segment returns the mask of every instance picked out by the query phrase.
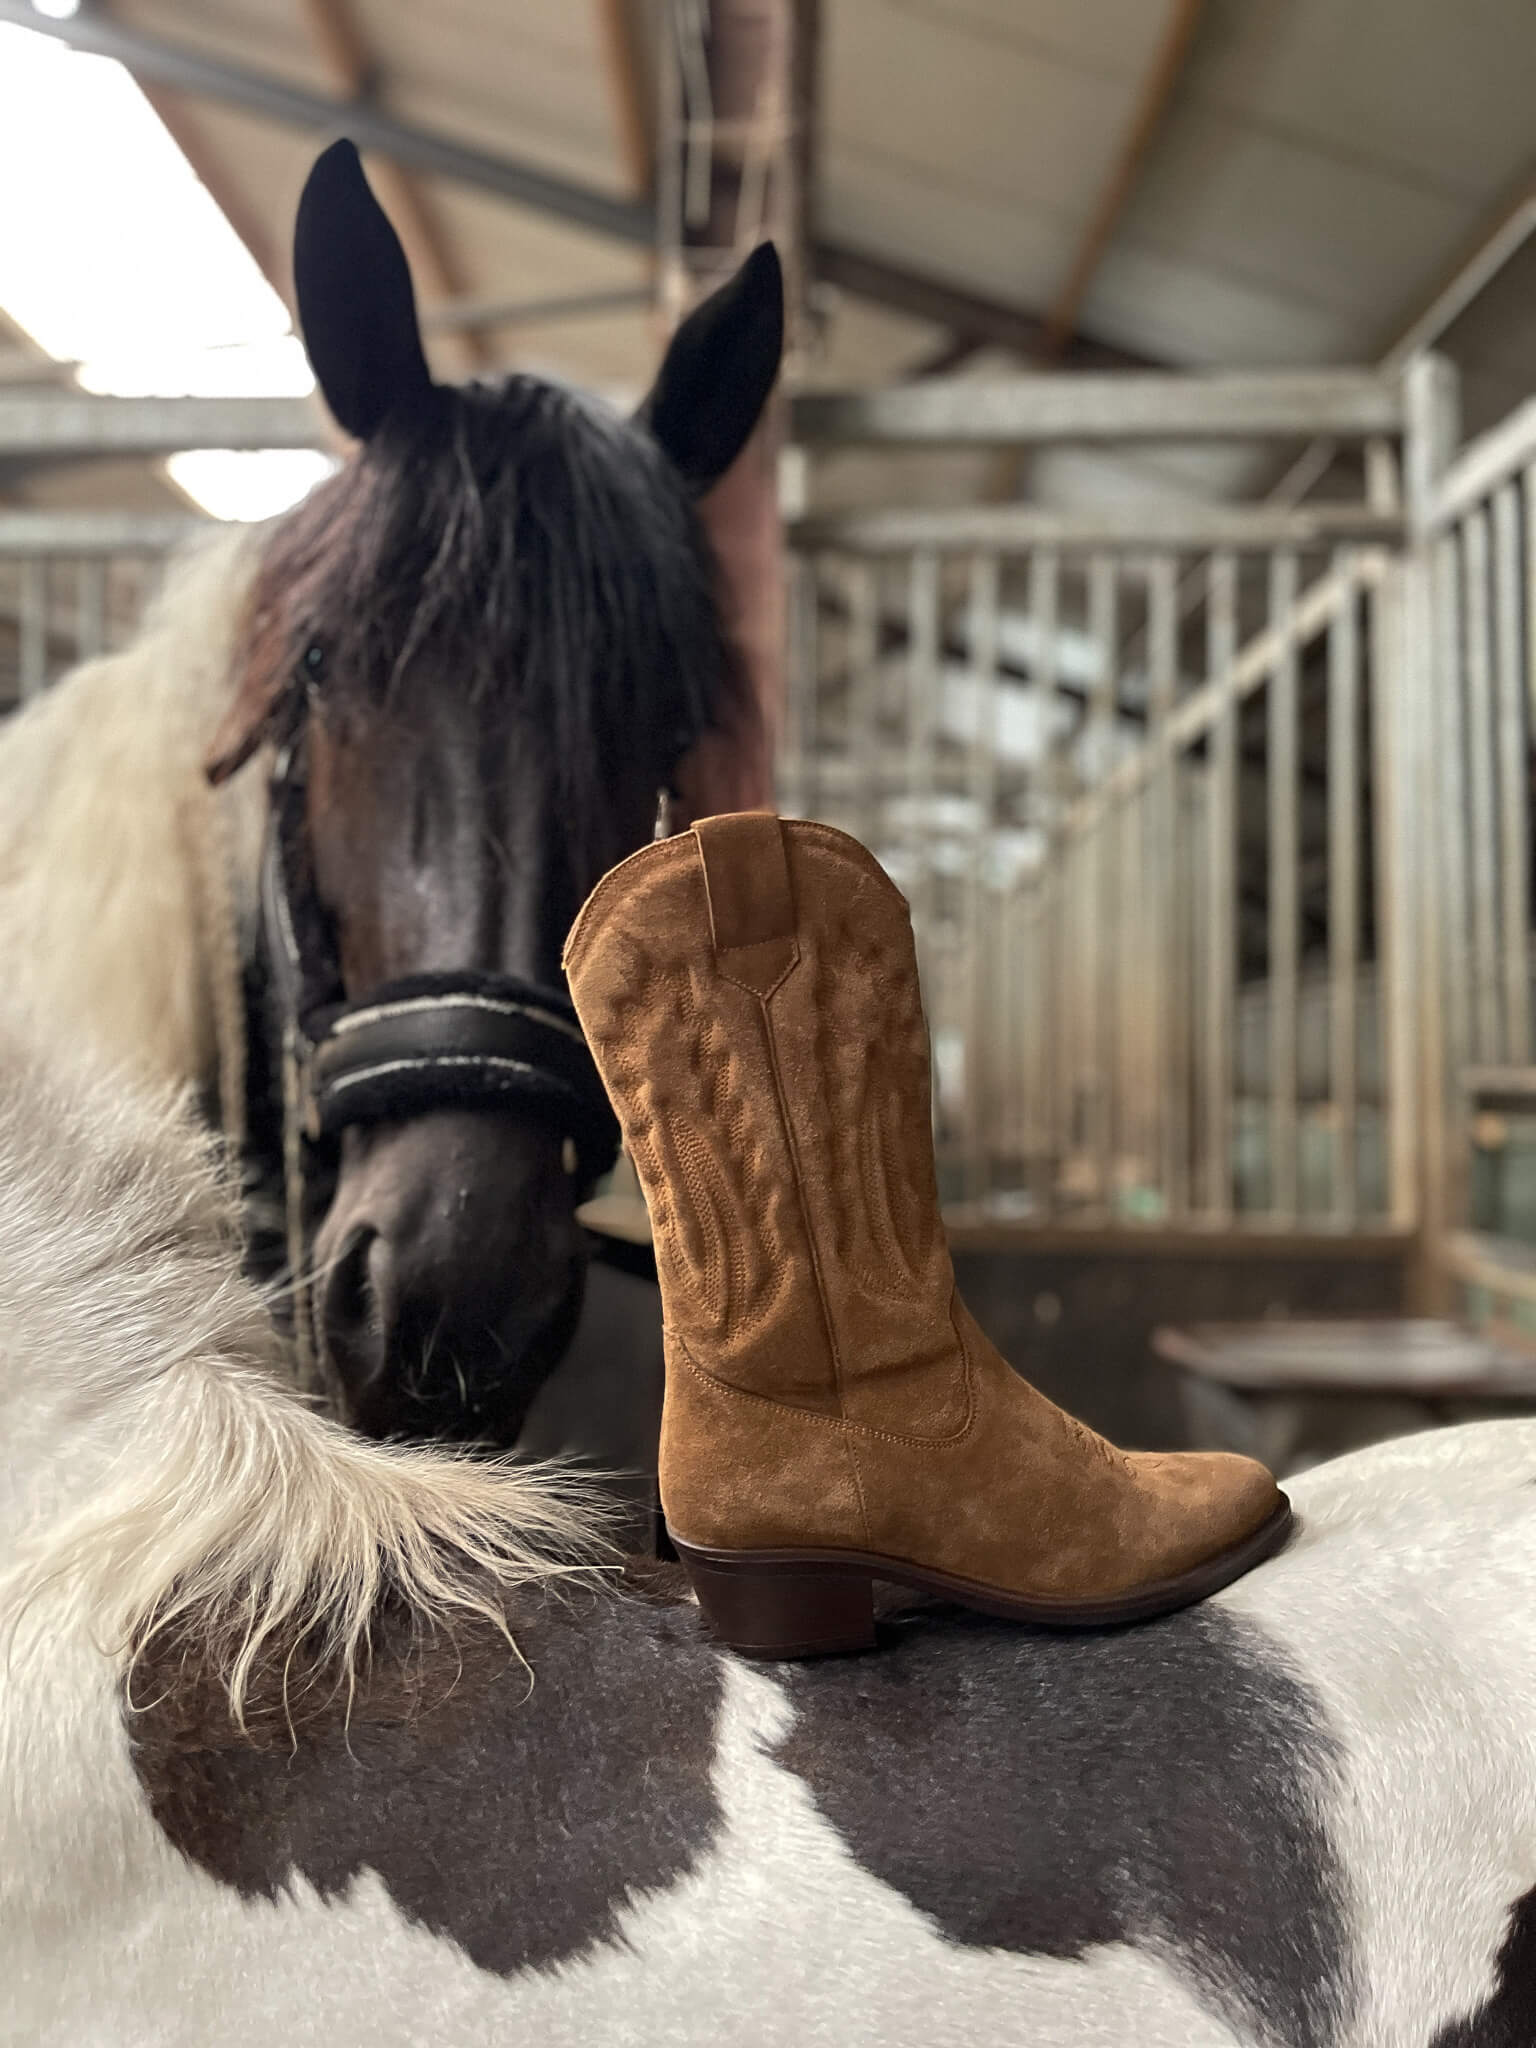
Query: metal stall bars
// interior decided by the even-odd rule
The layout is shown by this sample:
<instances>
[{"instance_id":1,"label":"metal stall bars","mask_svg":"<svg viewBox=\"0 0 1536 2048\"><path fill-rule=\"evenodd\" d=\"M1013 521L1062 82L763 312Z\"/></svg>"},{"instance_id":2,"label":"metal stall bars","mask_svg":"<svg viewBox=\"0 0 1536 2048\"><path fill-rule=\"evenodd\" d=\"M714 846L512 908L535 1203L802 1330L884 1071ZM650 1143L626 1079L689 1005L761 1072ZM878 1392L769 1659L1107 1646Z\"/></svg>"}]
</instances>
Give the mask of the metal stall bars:
<instances>
[{"instance_id":1,"label":"metal stall bars","mask_svg":"<svg viewBox=\"0 0 1536 2048\"><path fill-rule=\"evenodd\" d=\"M1416 812L1432 836L1421 897L1425 967L1426 1247L1440 1296L1484 1323L1517 1325L1528 1342L1536 1326L1536 1053L1532 1040L1530 894L1533 710L1536 700L1536 402L1527 404L1448 462L1455 437L1455 386L1419 365L1412 396L1426 423L1421 438L1442 456L1418 481L1407 593L1416 632L1407 671Z\"/></svg>"},{"instance_id":2,"label":"metal stall bars","mask_svg":"<svg viewBox=\"0 0 1536 2048\"><path fill-rule=\"evenodd\" d=\"M162 557L208 521L186 516L0 507L0 710L33 695L78 658L129 635L157 578ZM27 468L117 458L152 458L187 449L325 448L329 434L313 398L123 398L52 389L45 392L0 391L0 455Z\"/></svg>"},{"instance_id":3,"label":"metal stall bars","mask_svg":"<svg viewBox=\"0 0 1536 2048\"><path fill-rule=\"evenodd\" d=\"M169 552L207 522L190 519L87 513L48 513L8 510L0 514L0 713L31 701L74 664L122 643L136 629Z\"/></svg>"},{"instance_id":4,"label":"metal stall bars","mask_svg":"<svg viewBox=\"0 0 1536 2048\"><path fill-rule=\"evenodd\" d=\"M1403 991L1405 810L1389 787L1398 770L1390 711L1402 518L1373 496L1297 509L1140 498L1078 513L1021 504L813 513L794 528L799 631L780 787L785 806L843 825L869 842L912 901L933 1038L941 1189L952 1207L993 1216L1171 1226L1407 1227L1413 1219L1416 1133L1410 1023L1380 989ZM1405 427L1401 378L1333 372L1298 376L1052 376L801 397L795 435L809 449L1143 442L1284 442L1319 433L1372 446L1366 471L1378 481Z\"/></svg>"}]
</instances>

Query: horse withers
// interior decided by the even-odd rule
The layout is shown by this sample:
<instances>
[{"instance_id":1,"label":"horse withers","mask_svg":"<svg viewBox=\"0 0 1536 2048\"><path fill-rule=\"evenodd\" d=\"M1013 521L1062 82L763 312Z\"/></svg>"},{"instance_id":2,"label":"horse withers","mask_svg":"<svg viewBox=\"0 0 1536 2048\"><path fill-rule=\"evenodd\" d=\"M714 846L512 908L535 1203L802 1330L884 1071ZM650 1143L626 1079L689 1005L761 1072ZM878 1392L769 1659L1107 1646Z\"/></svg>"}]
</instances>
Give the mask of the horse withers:
<instances>
[{"instance_id":1,"label":"horse withers","mask_svg":"<svg viewBox=\"0 0 1536 2048\"><path fill-rule=\"evenodd\" d=\"M621 1583L569 1478L363 1440L318 1416L283 1381L266 1311L238 1268L232 1201L189 1129L119 1086L58 1064L0 1023L0 1804L0 2038L38 2048L222 2048L258 2040L337 2048L528 2041L555 2048L628 2044L1017 2043L1033 2048L1524 2048L1536 2035L1536 1634L1527 1594L1536 1527L1536 1423L1494 1423L1390 1443L1294 1482L1302 1529L1289 1550L1207 1604L1137 1628L1067 1637L925 1610L895 1615L876 1654L757 1669L716 1649L661 1567Z\"/></svg>"},{"instance_id":2,"label":"horse withers","mask_svg":"<svg viewBox=\"0 0 1536 2048\"><path fill-rule=\"evenodd\" d=\"M338 1412L371 1433L514 1440L532 1398L566 1347L582 1304L586 1251L575 1210L613 1152L614 1131L562 990L559 945L579 903L603 870L650 838L659 802L700 737L725 730L751 745L752 700L728 642L695 499L729 467L753 430L778 370L782 291L774 252L763 248L676 333L650 395L634 419L533 375L446 389L427 374L404 257L349 144L336 144L314 166L296 224L295 277L306 346L330 409L360 445L338 474L231 559L240 599L220 606L218 638L172 642L174 599L157 624L157 663L194 662L218 680L144 691L131 651L58 686L7 735L0 779L79 781L91 830L63 861L96 860L97 915L83 907L72 930L25 907L54 888L41 845L0 846L0 933L16 930L15 954L115 951L91 1034L117 1055L124 1020L156 1010L127 991L136 978L172 980L222 932L223 854L205 855L197 888L124 853L146 835L134 803L192 816L203 798L183 783L140 790L96 738L109 680L136 709L166 701L160 749L180 760L193 719L236 829L229 863L250 1018L249 1149L286 1196L298 1318ZM265 916L258 916L247 779L271 774ZM133 892L143 897L142 944L117 943ZM55 966L20 958L21 979L57 980ZM155 913L156 894L189 904L182 922ZM162 869L189 854L167 834Z\"/></svg>"}]
</instances>

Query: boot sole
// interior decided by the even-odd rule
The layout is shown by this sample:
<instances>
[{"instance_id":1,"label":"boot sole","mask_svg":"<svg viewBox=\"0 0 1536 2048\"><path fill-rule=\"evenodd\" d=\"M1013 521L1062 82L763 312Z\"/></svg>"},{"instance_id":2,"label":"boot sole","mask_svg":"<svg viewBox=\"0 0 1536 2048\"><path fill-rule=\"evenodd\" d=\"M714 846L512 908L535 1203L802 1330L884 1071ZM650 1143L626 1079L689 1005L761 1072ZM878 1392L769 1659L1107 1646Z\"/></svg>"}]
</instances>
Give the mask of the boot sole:
<instances>
[{"instance_id":1,"label":"boot sole","mask_svg":"<svg viewBox=\"0 0 1536 2048\"><path fill-rule=\"evenodd\" d=\"M1084 1629L1125 1625L1174 1611L1209 1597L1275 1553L1289 1536L1294 1519L1289 1501L1283 1497L1268 1519L1237 1544L1181 1574L1105 1598L1076 1600L1010 1594L977 1582L876 1554L809 1550L723 1551L694 1547L667 1531L713 1632L736 1654L763 1659L794 1659L862 1651L877 1647L873 1585L886 1582L933 1594L992 1618L1058 1629Z\"/></svg>"}]
</instances>

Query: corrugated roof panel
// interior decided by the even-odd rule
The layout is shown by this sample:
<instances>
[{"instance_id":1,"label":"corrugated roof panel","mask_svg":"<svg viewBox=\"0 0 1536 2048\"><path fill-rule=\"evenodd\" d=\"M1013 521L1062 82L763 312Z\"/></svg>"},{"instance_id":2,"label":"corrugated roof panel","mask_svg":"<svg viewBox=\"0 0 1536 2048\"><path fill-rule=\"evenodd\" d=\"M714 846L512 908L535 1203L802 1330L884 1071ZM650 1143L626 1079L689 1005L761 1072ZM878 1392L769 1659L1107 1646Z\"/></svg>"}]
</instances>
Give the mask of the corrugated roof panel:
<instances>
[{"instance_id":1,"label":"corrugated roof panel","mask_svg":"<svg viewBox=\"0 0 1536 2048\"><path fill-rule=\"evenodd\" d=\"M540 167L627 197L630 189L617 149L613 108L594 6L587 0L516 0L461 0L424 6L417 0L354 0L351 15L380 64L382 101L393 114L452 135L467 146L536 163Z\"/></svg>"},{"instance_id":2,"label":"corrugated roof panel","mask_svg":"<svg viewBox=\"0 0 1536 2048\"><path fill-rule=\"evenodd\" d=\"M1402 182L1477 206L1532 155L1531 95L1536 71L1536 9L1520 0L1347 0L1287 0L1285 5L1255 5L1252 0L1208 0L1186 77L1185 100L1293 141L1339 163L1370 163Z\"/></svg>"},{"instance_id":3,"label":"corrugated roof panel","mask_svg":"<svg viewBox=\"0 0 1536 2048\"><path fill-rule=\"evenodd\" d=\"M1080 44L1096 21L1111 57L1089 64L1070 53L1070 44L918 0L842 0L824 13L822 215L830 234L859 238L885 253L1026 304L1042 305L1055 293L1110 163L1161 20L1160 10L1121 4L1085 7L1075 29ZM1043 6L1039 18L1067 23L1076 9Z\"/></svg>"},{"instance_id":4,"label":"corrugated roof panel","mask_svg":"<svg viewBox=\"0 0 1536 2048\"><path fill-rule=\"evenodd\" d=\"M1464 229L1465 209L1443 196L1405 190L1390 174L1368 166L1331 163L1294 143L1242 128L1228 117L1195 106L1186 110L1160 147L1084 308L1084 321L1134 345L1146 345L1145 321L1158 318L1176 359L1261 363L1297 359L1346 360L1369 357L1383 346L1396 311L1423 290L1434 253L1454 244ZM1185 337L1168 331L1164 302L1176 320L1182 303ZM1278 350L1270 329L1278 316L1286 339Z\"/></svg>"},{"instance_id":5,"label":"corrugated roof panel","mask_svg":"<svg viewBox=\"0 0 1536 2048\"><path fill-rule=\"evenodd\" d=\"M1332 0L1292 0L1282 9L1215 0L1204 15L1178 95L1084 311L1084 321L1127 343L1183 360L1255 363L1367 359L1388 346L1402 317L1421 305L1496 198L1530 159L1529 79L1536 74L1536 13L1522 0L1480 0L1451 12L1426 0L1366 0L1341 8Z\"/></svg>"},{"instance_id":6,"label":"corrugated roof panel","mask_svg":"<svg viewBox=\"0 0 1536 2048\"><path fill-rule=\"evenodd\" d=\"M1299 364L1367 358L1445 275L1472 233L1533 158L1529 82L1536 73L1536 11L1524 0L1293 0L1207 0L1182 76L1082 314L1083 326L1146 356L1190 364ZM828 237L1013 306L1043 312L1057 294L1120 149L1172 0L825 0L818 222ZM344 0L377 63L383 104L403 117L613 193L627 190L597 6L586 0ZM443 180L419 181L467 296L526 301L644 284L647 256ZM315 42L301 0L114 0L114 17L221 58L333 95L337 80ZM284 277L296 199L320 138L189 100L196 131ZM1469 422L1483 425L1536 382L1536 249L1532 250L1447 338L1467 372ZM633 393L648 379L656 352L651 316L640 310L490 332L494 358ZM819 383L879 382L906 373L943 343L935 328L843 297L810 374ZM1054 459L1035 471L1041 487L1091 492L1090 466Z\"/></svg>"}]
</instances>

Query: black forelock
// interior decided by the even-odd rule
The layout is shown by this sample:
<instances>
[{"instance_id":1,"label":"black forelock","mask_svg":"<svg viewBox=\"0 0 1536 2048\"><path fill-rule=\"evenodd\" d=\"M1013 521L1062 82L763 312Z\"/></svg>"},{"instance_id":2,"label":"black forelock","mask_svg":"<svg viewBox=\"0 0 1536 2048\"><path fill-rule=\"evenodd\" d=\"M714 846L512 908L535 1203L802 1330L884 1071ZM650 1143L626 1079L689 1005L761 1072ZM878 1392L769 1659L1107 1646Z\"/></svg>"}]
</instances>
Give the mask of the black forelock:
<instances>
[{"instance_id":1,"label":"black forelock","mask_svg":"<svg viewBox=\"0 0 1536 2048\"><path fill-rule=\"evenodd\" d=\"M726 717L742 685L716 610L713 561L684 487L651 437L590 396L536 377L516 374L499 383L436 390L431 405L387 422L346 468L285 521L269 551L267 588L286 618L284 659L296 660L305 635L322 635L333 667L391 701L418 679L483 697L494 692L548 734L566 816L581 837L596 824L618 764L632 760L660 780L695 736Z\"/></svg>"}]
</instances>

